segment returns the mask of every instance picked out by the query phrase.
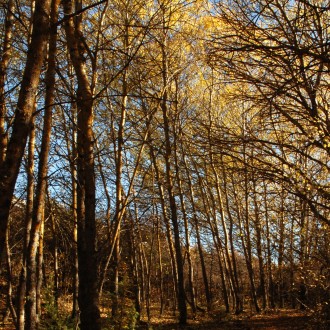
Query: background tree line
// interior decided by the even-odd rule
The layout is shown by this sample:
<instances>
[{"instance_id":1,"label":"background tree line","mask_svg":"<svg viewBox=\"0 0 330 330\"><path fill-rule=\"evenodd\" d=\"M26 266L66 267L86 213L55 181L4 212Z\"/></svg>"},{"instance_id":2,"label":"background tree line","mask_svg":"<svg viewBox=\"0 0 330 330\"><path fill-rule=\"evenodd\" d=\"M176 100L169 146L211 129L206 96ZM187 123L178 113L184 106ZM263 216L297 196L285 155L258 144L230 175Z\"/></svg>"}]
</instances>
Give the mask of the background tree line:
<instances>
[{"instance_id":1,"label":"background tree line","mask_svg":"<svg viewBox=\"0 0 330 330\"><path fill-rule=\"evenodd\" d=\"M17 329L59 328L70 321L73 327L80 321L80 329L101 329L106 316L119 330L128 324L132 327L143 316L149 323L152 316L172 311L177 314L179 323L184 325L192 314L221 308L240 315L244 310L259 311L284 307L310 309L325 319L329 319L329 152L330 148L329 89L329 40L330 8L327 1L180 1L133 1L29 0L25 1L3 0L0 9L1 35L0 80L0 203L1 306L5 322L9 316Z\"/></svg>"}]
</instances>

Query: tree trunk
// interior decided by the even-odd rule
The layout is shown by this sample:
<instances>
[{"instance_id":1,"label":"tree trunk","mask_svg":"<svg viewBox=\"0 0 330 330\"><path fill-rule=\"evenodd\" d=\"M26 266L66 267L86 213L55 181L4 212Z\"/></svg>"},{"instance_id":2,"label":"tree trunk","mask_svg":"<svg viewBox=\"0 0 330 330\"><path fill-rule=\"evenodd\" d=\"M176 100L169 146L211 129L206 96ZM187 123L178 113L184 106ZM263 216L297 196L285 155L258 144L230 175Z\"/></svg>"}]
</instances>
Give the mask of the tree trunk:
<instances>
[{"instance_id":1,"label":"tree trunk","mask_svg":"<svg viewBox=\"0 0 330 330\"><path fill-rule=\"evenodd\" d=\"M265 278L264 263L262 252L263 252L261 232L261 225L260 220L259 207L257 199L257 192L255 179L253 176L253 198L255 215L254 219L256 238L256 244L258 261L259 269L259 291L261 295L262 301L262 308L265 309L266 307L266 291L265 286L266 282Z\"/></svg>"},{"instance_id":2,"label":"tree trunk","mask_svg":"<svg viewBox=\"0 0 330 330\"><path fill-rule=\"evenodd\" d=\"M75 320L75 324L79 324L79 309L78 302L79 280L78 267L79 269L78 260L78 253L77 249L78 239L78 228L77 205L77 139L77 107L75 102L71 105L72 121L72 131L66 136L67 146L68 150L71 150L70 161L71 188L72 222L72 236L73 240L72 245L72 254L73 258L72 267L72 304L71 319Z\"/></svg>"},{"instance_id":3,"label":"tree trunk","mask_svg":"<svg viewBox=\"0 0 330 330\"><path fill-rule=\"evenodd\" d=\"M29 268L31 266L29 263L29 250L31 237L33 218L34 192L34 164L35 142L35 127L33 126L30 133L28 147L28 167L27 171L28 175L28 180L27 187L28 195L26 209L26 216L25 221L26 225L25 240L25 250L23 253L23 267L21 275L20 291L21 297L20 295L20 300L19 308L20 306L19 315L19 329L23 329L30 320L30 318L27 314L27 309L34 310L30 308L31 304L34 304L36 300L33 301L34 297L30 295L28 291L32 284L31 284ZM34 319L36 318L36 315L33 315Z\"/></svg>"},{"instance_id":4,"label":"tree trunk","mask_svg":"<svg viewBox=\"0 0 330 330\"><path fill-rule=\"evenodd\" d=\"M41 222L40 231L39 244L38 248L37 263L37 276L36 297L36 313L38 318L38 322L40 322L42 311L41 307L42 303L42 298L41 289L43 284L44 276L44 271L43 273L44 267L44 227L45 223L44 222L44 217Z\"/></svg>"},{"instance_id":5,"label":"tree trunk","mask_svg":"<svg viewBox=\"0 0 330 330\"><path fill-rule=\"evenodd\" d=\"M55 24L57 22L58 12L59 0L53 0L51 7L51 22L52 26L49 43L48 66L46 74L46 88L45 105L44 122L41 148L39 157L38 178L33 206L32 224L29 243L27 263L27 282L28 288L27 292L26 317L26 329L38 329L38 311L40 314L40 294L42 279L43 240L44 216L48 168L48 158L50 146L50 142L52 121L52 110L54 102L55 80L55 66L57 31ZM39 255L38 262L36 261L37 255L37 248L39 244ZM39 266L39 279L37 272Z\"/></svg>"},{"instance_id":6,"label":"tree trunk","mask_svg":"<svg viewBox=\"0 0 330 330\"><path fill-rule=\"evenodd\" d=\"M0 165L0 256L4 250L5 235L8 223L9 212L16 182L27 139L31 126L31 122L34 103L40 76L41 68L43 63L45 47L47 43L49 31L49 18L50 0L36 0L36 7L33 19L33 30L22 81L17 104L14 121L12 127L12 133L8 143L6 155L4 162Z\"/></svg>"},{"instance_id":7,"label":"tree trunk","mask_svg":"<svg viewBox=\"0 0 330 330\"><path fill-rule=\"evenodd\" d=\"M27 268L28 250L30 239L31 230L32 224L33 202L34 196L34 163L35 141L35 131L34 127L32 127L29 138L28 149L27 172L27 194L25 212L25 227L23 247L23 251L22 266L18 290L18 300L17 313L18 317L17 330L24 330L25 320L25 301L26 295L27 273Z\"/></svg>"},{"instance_id":8,"label":"tree trunk","mask_svg":"<svg viewBox=\"0 0 330 330\"><path fill-rule=\"evenodd\" d=\"M185 244L186 249L185 254L187 258L188 268L188 290L190 294L190 301L187 300L191 306L193 314L196 314L196 309L195 292L193 277L193 269L191 257L190 246L190 239L188 219L185 202L181 176L180 175L180 167L178 157L178 143L182 141L178 141L179 134L174 127L173 131L174 141L174 154L176 179L178 187L182 214L183 214L184 225L185 239L186 243ZM179 116L179 110L178 106L179 102L179 91L178 80L176 77L175 82L175 99L174 106L175 116ZM180 131L180 127L178 130Z\"/></svg>"},{"instance_id":9,"label":"tree trunk","mask_svg":"<svg viewBox=\"0 0 330 330\"><path fill-rule=\"evenodd\" d=\"M13 301L12 290L13 292L12 279L12 270L11 257L11 253L9 243L9 226L7 231L6 238L6 258L7 278L7 304L6 308L10 311L10 313L12 316L13 322L17 329L17 320L18 322L16 311L14 307Z\"/></svg>"},{"instance_id":10,"label":"tree trunk","mask_svg":"<svg viewBox=\"0 0 330 330\"><path fill-rule=\"evenodd\" d=\"M165 305L164 298L164 291L163 274L163 270L162 251L160 237L160 224L159 217L157 214L157 245L158 255L159 279L159 285L160 293L159 291L160 301L160 315L163 315Z\"/></svg>"},{"instance_id":11,"label":"tree trunk","mask_svg":"<svg viewBox=\"0 0 330 330\"><path fill-rule=\"evenodd\" d=\"M76 20L75 25L72 17L65 21L65 29L68 49L73 66L76 74L78 86L77 93L78 125L77 146L78 157L77 162L77 176L78 180L77 189L78 242L79 284L79 294L78 299L80 311L81 329L84 330L100 329L100 319L98 285L98 266L96 246L95 192L94 144L94 140L92 128L93 124L93 97L91 87L89 83L85 63L82 52L83 43L82 38L81 16ZM68 15L72 14L73 5L71 0L63 0L64 13Z\"/></svg>"},{"instance_id":12,"label":"tree trunk","mask_svg":"<svg viewBox=\"0 0 330 330\"><path fill-rule=\"evenodd\" d=\"M167 208L166 210L164 191L163 187L161 183L160 174L153 148L154 147L150 146L150 154L153 164L155 170L156 178L158 185L160 199L162 210L164 220L166 228L167 241L168 243L171 260L172 271L173 277L174 291L176 298L178 294L177 268L174 247L172 233L168 217Z\"/></svg>"},{"instance_id":13,"label":"tree trunk","mask_svg":"<svg viewBox=\"0 0 330 330\"><path fill-rule=\"evenodd\" d=\"M171 159L172 149L170 135L170 127L167 103L168 73L168 63L166 46L167 30L164 24L164 39L161 45L162 55L162 67L163 89L163 96L161 102L161 107L163 118L165 141L165 151L164 155L166 175L166 183L172 222L174 237L174 243L176 258L178 281L178 294L177 298L179 311L179 323L182 325L186 324L187 320L187 313L186 300L184 286L184 280L183 261L181 249L181 243L177 213L177 207L173 190L173 175L171 167Z\"/></svg>"},{"instance_id":14,"label":"tree trunk","mask_svg":"<svg viewBox=\"0 0 330 330\"><path fill-rule=\"evenodd\" d=\"M5 95L5 85L7 70L11 54L11 49L12 29L14 22L14 14L13 16L14 8L14 0L8 0L7 5L7 10L5 22L5 27L3 41L2 51L0 65L0 169L5 158L7 145L7 135L5 123L6 123L6 119L5 119L7 111L6 112Z\"/></svg>"},{"instance_id":15,"label":"tree trunk","mask_svg":"<svg viewBox=\"0 0 330 330\"><path fill-rule=\"evenodd\" d=\"M222 285L223 297L226 310L227 314L230 311L229 298L226 282L226 275L227 271L225 261L223 264L222 256L222 252L223 248L218 231L217 225L216 204L212 192L208 195L207 193L203 191L203 186L209 186L208 182L204 183L201 176L200 177L199 171L196 164L193 163L198 178L199 184L201 191L202 200L206 211L208 222L211 228L212 233L217 252L219 265L220 269L220 274ZM188 175L191 188L190 191L193 200L194 200L193 187L192 189L191 179L189 174L189 170L186 163L185 164ZM213 208L213 214L214 221L211 220L211 215L210 213ZM193 213L196 218L196 211ZM210 204L212 200L212 205ZM197 221L195 219L195 224Z\"/></svg>"},{"instance_id":16,"label":"tree trunk","mask_svg":"<svg viewBox=\"0 0 330 330\"><path fill-rule=\"evenodd\" d=\"M284 307L284 295L283 288L284 280L283 276L284 242L285 227L284 218L284 189L285 188L281 187L280 197L281 199L280 203L281 203L278 225L278 256L277 260L278 266L278 282L277 286L279 303L279 307L282 308Z\"/></svg>"},{"instance_id":17,"label":"tree trunk","mask_svg":"<svg viewBox=\"0 0 330 330\"><path fill-rule=\"evenodd\" d=\"M258 304L254 276L254 271L252 261L252 245L251 236L250 229L251 231L250 220L250 214L249 209L250 205L249 196L249 181L247 165L245 165L244 172L244 208L245 210L243 220L244 218L244 231L245 235L241 236L242 238L242 244L245 240L244 249L245 258L250 284L250 292L251 298L255 307L256 312L258 313L260 312L260 308ZM247 164L247 153L246 146L247 145L243 144L243 152L244 164ZM242 134L245 134L244 130Z\"/></svg>"},{"instance_id":18,"label":"tree trunk","mask_svg":"<svg viewBox=\"0 0 330 330\"><path fill-rule=\"evenodd\" d=\"M264 183L264 192L263 196L265 207L265 222L266 228L267 260L267 270L268 292L268 307L273 308L275 308L274 293L274 287L272 269L272 261L271 244L270 227L269 220L270 222L269 215L268 207L267 194L267 186L265 180ZM293 240L290 241L293 243Z\"/></svg>"},{"instance_id":19,"label":"tree trunk","mask_svg":"<svg viewBox=\"0 0 330 330\"><path fill-rule=\"evenodd\" d=\"M234 227L234 221L230 207L230 205L227 188L227 178L225 166L223 161L223 157L221 155L221 162L223 178L227 212L230 224L229 229L229 238L231 251L232 269L232 273L233 281L235 284L234 288L235 304L235 314L238 314L242 312L244 307L243 302L241 290L239 281L238 274L236 258L236 250L234 244L234 239L233 235Z\"/></svg>"}]
</instances>

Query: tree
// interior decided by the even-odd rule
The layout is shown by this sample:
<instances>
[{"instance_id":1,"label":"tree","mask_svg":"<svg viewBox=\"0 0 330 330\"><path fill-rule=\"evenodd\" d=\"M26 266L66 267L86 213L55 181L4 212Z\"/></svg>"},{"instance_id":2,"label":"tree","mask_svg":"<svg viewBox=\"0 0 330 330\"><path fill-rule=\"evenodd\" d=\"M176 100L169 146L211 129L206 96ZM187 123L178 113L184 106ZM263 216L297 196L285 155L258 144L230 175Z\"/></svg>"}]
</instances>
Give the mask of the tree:
<instances>
[{"instance_id":1,"label":"tree","mask_svg":"<svg viewBox=\"0 0 330 330\"><path fill-rule=\"evenodd\" d=\"M12 133L9 140L5 159L1 165L0 170L0 256L4 249L5 235L8 224L8 219L11 203L18 174L31 124L36 93L38 85L49 33L49 23L50 1L45 1L37 0L33 20L33 29L25 66L23 77L17 103L14 120L12 128Z\"/></svg>"},{"instance_id":2,"label":"tree","mask_svg":"<svg viewBox=\"0 0 330 330\"><path fill-rule=\"evenodd\" d=\"M325 184L313 175L305 173L285 156L276 153L275 146L279 145L286 154L294 150L308 157L311 163L326 169L326 161L321 165L318 160L328 158L329 118L327 112L328 102L326 96L328 73L328 39L326 31L328 20L325 8L310 1L298 1L294 3L283 1L258 1L248 4L243 1L232 1L229 6L228 2L217 3L215 7L221 22L218 32L211 40L209 55L209 63L215 68L228 72L234 80L245 85L244 92L240 92L239 98L250 102L251 112L256 109L269 126L276 130L282 130L284 121L291 128L281 140L277 139L278 135L274 135L270 140L258 141L267 144L268 152L291 168L295 168L294 178L287 178L283 172L284 179L289 185L294 185L296 194L303 198L317 218L326 223L330 222L322 214L327 211L327 207L316 202L309 192L301 188L296 180L298 177L306 180L317 195L328 197ZM250 142L256 142L259 138L252 133L249 137ZM316 156L319 152L322 156ZM316 191L312 187L317 187Z\"/></svg>"}]
</instances>

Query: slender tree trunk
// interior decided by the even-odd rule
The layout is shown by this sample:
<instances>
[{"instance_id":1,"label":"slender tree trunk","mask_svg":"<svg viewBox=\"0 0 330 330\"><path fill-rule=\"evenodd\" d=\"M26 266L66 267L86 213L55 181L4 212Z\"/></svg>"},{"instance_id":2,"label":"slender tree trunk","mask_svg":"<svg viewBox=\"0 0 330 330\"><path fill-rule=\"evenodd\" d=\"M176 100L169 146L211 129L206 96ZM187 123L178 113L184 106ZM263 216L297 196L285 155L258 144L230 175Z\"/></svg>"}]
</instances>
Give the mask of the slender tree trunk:
<instances>
[{"instance_id":1,"label":"slender tree trunk","mask_svg":"<svg viewBox=\"0 0 330 330\"><path fill-rule=\"evenodd\" d=\"M47 42L49 31L49 18L50 0L37 0L33 21L33 30L22 81L17 104L14 121L12 127L12 133L8 143L6 156L4 161L0 167L0 256L4 253L5 235L8 223L9 212L16 182L28 135L31 127L31 122L36 92L38 87L41 69L43 63L45 47Z\"/></svg>"},{"instance_id":2,"label":"slender tree trunk","mask_svg":"<svg viewBox=\"0 0 330 330\"><path fill-rule=\"evenodd\" d=\"M29 316L27 316L27 309L33 310L30 307L36 300L33 301L33 296L29 295L28 291L31 286L30 275L29 269L31 266L29 263L30 256L29 255L29 251L31 236L33 220L34 191L34 164L35 142L35 127L33 126L30 133L28 147L28 183L27 190L28 192L26 210L26 220L25 218L26 227L25 240L26 244L25 249L26 249L23 253L23 263L24 273L22 269L20 293L25 295L19 298L23 300L19 306L22 310L20 309L19 313L20 317L19 327L22 326L20 329L26 328L26 323L30 322ZM33 318L36 318L35 314Z\"/></svg>"},{"instance_id":3,"label":"slender tree trunk","mask_svg":"<svg viewBox=\"0 0 330 330\"><path fill-rule=\"evenodd\" d=\"M238 285L233 268L232 261L235 252L232 250L231 252L232 256L230 256L229 243L228 233L226 221L225 216L225 211L222 194L219 175L217 169L215 165L214 155L211 140L211 134L213 130L213 126L212 109L214 103L213 100L213 71L212 73L211 80L211 84L212 84L209 88L209 102L208 117L209 121L208 132L208 137L209 145L208 147L209 157L212 173L215 180L215 184L217 200L217 204L219 208L222 230L224 241L224 259L227 266L229 278L235 300L236 315L239 313L240 305L238 289ZM218 240L220 239L218 229L218 225L217 220L215 226L216 233L215 233ZM221 154L221 159L222 173L225 174L225 172L223 159ZM225 178L224 174L223 181L226 186ZM212 200L213 198L213 192L210 193ZM215 220L218 218L215 214ZM207 166L205 163L205 169ZM231 216L229 214L229 219Z\"/></svg>"},{"instance_id":4,"label":"slender tree trunk","mask_svg":"<svg viewBox=\"0 0 330 330\"><path fill-rule=\"evenodd\" d=\"M264 262L262 252L263 252L261 232L261 225L260 220L259 207L257 197L257 192L255 178L253 178L253 198L255 215L254 219L256 238L257 255L258 259L259 271L259 291L261 295L262 299L262 308L265 309L266 307L266 291L265 286L266 284L264 266Z\"/></svg>"},{"instance_id":5,"label":"slender tree trunk","mask_svg":"<svg viewBox=\"0 0 330 330\"><path fill-rule=\"evenodd\" d=\"M131 215L130 220L129 240L130 262L130 272L132 277L133 285L134 303L135 311L139 314L138 317L138 321L140 320L141 312L141 292L140 287L139 274L137 258L137 251L136 253L137 245L136 238L134 230L134 219Z\"/></svg>"},{"instance_id":6,"label":"slender tree trunk","mask_svg":"<svg viewBox=\"0 0 330 330\"><path fill-rule=\"evenodd\" d=\"M282 186L280 196L281 200L280 213L278 217L279 221L278 222L278 261L277 259L278 265L278 284L277 286L279 303L279 307L282 308L284 307L284 295L283 288L284 280L283 275L284 243L284 225L285 227L284 218L284 189Z\"/></svg>"},{"instance_id":7,"label":"slender tree trunk","mask_svg":"<svg viewBox=\"0 0 330 330\"><path fill-rule=\"evenodd\" d=\"M27 273L27 268L28 250L30 239L31 230L32 224L33 204L34 196L34 163L35 141L35 130L33 125L30 133L28 147L27 174L27 193L25 213L25 227L23 249L22 267L20 277L18 292L18 305L17 312L18 318L17 329L21 330L24 329L25 321L25 301L26 295Z\"/></svg>"},{"instance_id":8,"label":"slender tree trunk","mask_svg":"<svg viewBox=\"0 0 330 330\"><path fill-rule=\"evenodd\" d=\"M211 295L210 291L209 284L206 267L204 256L204 253L201 241L199 228L199 224L197 220L197 217L195 217L195 224L194 222L197 241L197 245L199 254L201 270L202 270L202 275L204 286L207 309L209 312L211 309Z\"/></svg>"},{"instance_id":9,"label":"slender tree trunk","mask_svg":"<svg viewBox=\"0 0 330 330\"><path fill-rule=\"evenodd\" d=\"M238 289L237 285L238 285L237 281L235 277L235 273L233 270L232 261L234 251L231 252L232 256L230 256L229 245L229 241L227 225L225 219L224 206L221 189L218 174L214 164L213 156L214 155L210 154L211 164L212 171L215 178L215 183L217 195L217 200L219 208L223 235L224 241L224 256L228 269L228 273L235 301L235 311L237 315L239 313L240 305ZM217 220L215 225L216 231L216 236L219 237L218 226L218 222ZM231 217L229 214L229 218ZM215 217L216 219L216 214Z\"/></svg>"},{"instance_id":10,"label":"slender tree trunk","mask_svg":"<svg viewBox=\"0 0 330 330\"><path fill-rule=\"evenodd\" d=\"M77 246L78 248L78 228L77 205L77 194L76 179L76 175L75 170L73 174L74 176L72 188L72 195L73 217L73 225L72 229L73 239L73 292L73 303L71 317L73 320L78 319L79 313L79 306L78 302L79 290L79 271L78 251Z\"/></svg>"},{"instance_id":11,"label":"slender tree trunk","mask_svg":"<svg viewBox=\"0 0 330 330\"><path fill-rule=\"evenodd\" d=\"M234 245L234 239L233 235L234 227L234 221L231 210L227 187L227 176L224 161L221 155L221 163L223 178L227 212L230 224L229 229L229 237L231 253L232 267L232 277L235 284L234 288L235 304L235 314L238 314L242 312L244 307L242 297L238 275L237 265L236 258L236 249Z\"/></svg>"},{"instance_id":12,"label":"slender tree trunk","mask_svg":"<svg viewBox=\"0 0 330 330\"><path fill-rule=\"evenodd\" d=\"M36 297L36 313L38 318L38 322L40 322L41 315L42 311L41 307L42 303L42 299L41 290L43 283L44 278L43 273L44 248L44 215L43 217L40 228L40 233L38 249L37 262L37 276Z\"/></svg>"},{"instance_id":13,"label":"slender tree trunk","mask_svg":"<svg viewBox=\"0 0 330 330\"><path fill-rule=\"evenodd\" d=\"M295 270L296 264L295 266L294 251L294 246L295 242L294 238L295 232L294 231L295 224L294 226L295 220L295 216L291 218L290 239L290 248L289 252L290 268L290 290L291 306L294 310L296 307L296 299L295 290L296 292L295 283ZM295 209L296 207L296 202L295 204Z\"/></svg>"},{"instance_id":14,"label":"slender tree trunk","mask_svg":"<svg viewBox=\"0 0 330 330\"><path fill-rule=\"evenodd\" d=\"M164 298L164 289L163 270L162 251L161 245L160 234L160 220L158 214L157 217L157 243L158 257L159 277L159 285L160 293L159 291L160 303L160 315L163 315L165 305Z\"/></svg>"},{"instance_id":15,"label":"slender tree trunk","mask_svg":"<svg viewBox=\"0 0 330 330\"><path fill-rule=\"evenodd\" d=\"M174 162L176 177L176 181L178 186L180 202L181 206L181 211L183 215L184 224L185 240L186 241L185 248L185 255L187 259L188 267L188 290L190 294L190 302L187 298L187 300L191 306L194 315L196 313L196 309L195 292L193 277L193 269L191 257L190 240L189 227L184 195L182 184L182 180L180 174L180 168L178 156L178 143L182 143L179 139L180 132L180 128L178 129L178 133L175 127L173 129L174 144L173 142L174 151ZM178 106L179 102L179 94L178 77L175 80L175 92L174 107L175 117L179 117L179 110Z\"/></svg>"},{"instance_id":16,"label":"slender tree trunk","mask_svg":"<svg viewBox=\"0 0 330 330\"><path fill-rule=\"evenodd\" d=\"M112 272L110 289L112 296L112 308L111 313L113 318L114 318L118 315L119 307L119 274L120 252L120 235L118 235L117 239L116 239L112 255L111 268Z\"/></svg>"},{"instance_id":17,"label":"slender tree trunk","mask_svg":"<svg viewBox=\"0 0 330 330\"><path fill-rule=\"evenodd\" d=\"M250 293L251 299L255 306L256 310L259 311L259 305L256 306L257 300L255 286L254 281L252 264L251 259L251 255L250 236L249 232L247 233L249 229L248 225L245 223L245 226L243 228L243 217L245 216L245 222L248 217L248 211L245 209L245 213L241 210L242 206L239 200L238 194L235 187L235 182L232 174L231 176L232 186L233 190L234 198L237 209L238 226L239 230L239 234L241 238L241 242L243 249L245 260L246 265L248 273L248 276L250 284ZM248 204L247 191L244 193L245 197L244 200L245 204L245 208L249 205ZM247 188L247 183L245 178L245 184L246 190ZM246 234L246 238L244 237Z\"/></svg>"},{"instance_id":18,"label":"slender tree trunk","mask_svg":"<svg viewBox=\"0 0 330 330\"><path fill-rule=\"evenodd\" d=\"M273 308L275 308L274 293L274 285L273 281L272 264L271 242L270 230L268 205L267 194L267 189L266 182L264 182L263 185L264 187L263 192L263 196L265 207L265 219L266 233L267 255L267 270L268 292L268 307Z\"/></svg>"},{"instance_id":19,"label":"slender tree trunk","mask_svg":"<svg viewBox=\"0 0 330 330\"><path fill-rule=\"evenodd\" d=\"M123 207L122 184L123 159L124 139L127 106L128 96L128 84L127 86L128 71L126 67L123 72L122 83L122 94L121 107L119 127L118 132L116 160L116 206L114 223L118 223L117 236L115 240L115 246L113 256L113 279L112 279L114 286L113 299L112 314L114 317L117 313L118 307L118 285L120 253L120 218L121 220L125 211ZM128 15L126 11L125 23L124 44L124 48L123 50L125 55L128 56L129 29L128 22Z\"/></svg>"},{"instance_id":20,"label":"slender tree trunk","mask_svg":"<svg viewBox=\"0 0 330 330\"><path fill-rule=\"evenodd\" d=\"M168 215L165 203L164 189L161 183L160 174L153 148L154 147L150 146L150 154L154 167L156 176L156 180L158 184L159 193L162 210L164 220L166 228L167 241L168 243L171 260L172 272L173 276L174 292L176 297L178 296L177 263L176 265L175 251L171 229Z\"/></svg>"},{"instance_id":21,"label":"slender tree trunk","mask_svg":"<svg viewBox=\"0 0 330 330\"><path fill-rule=\"evenodd\" d=\"M11 54L11 49L12 29L14 22L14 14L13 16L14 8L14 0L7 0L7 10L5 22L4 36L3 41L1 57L0 66L0 169L5 158L7 145L7 135L5 123L6 123L6 116L5 91L5 85L6 77L9 61Z\"/></svg>"},{"instance_id":22,"label":"slender tree trunk","mask_svg":"<svg viewBox=\"0 0 330 330\"><path fill-rule=\"evenodd\" d=\"M13 289L12 280L13 282L12 273L11 254L9 242L9 226L7 231L6 238L6 258L7 278L7 309L9 310L16 328L17 328L17 320L18 322L16 311L13 302L13 297L12 293Z\"/></svg>"},{"instance_id":23,"label":"slender tree trunk","mask_svg":"<svg viewBox=\"0 0 330 330\"><path fill-rule=\"evenodd\" d=\"M245 258L250 284L250 293L256 312L258 313L260 312L260 308L258 304L254 276L254 271L252 261L252 245L251 236L250 229L251 231L250 220L250 214L249 185L249 181L247 165L245 165L244 172L244 210L245 208L244 217L244 232L245 236L242 236L242 243L245 237L245 249L244 247ZM247 152L245 143L243 146L243 152L244 164L247 164L246 157ZM242 133L245 134L245 132Z\"/></svg>"},{"instance_id":24,"label":"slender tree trunk","mask_svg":"<svg viewBox=\"0 0 330 330\"><path fill-rule=\"evenodd\" d=\"M207 273L204 256L204 253L200 235L200 228L199 230L200 225L197 216L196 209L194 203L194 193L193 188L191 183L191 179L188 167L187 166L185 162L185 165L188 177L188 181L190 184L190 193L193 203L193 222L195 229L196 237L197 241L197 245L202 273L203 282L206 301L207 310L210 311L211 309L211 295ZM199 180L200 178L199 174L198 173ZM200 184L201 184L201 180L200 179Z\"/></svg>"},{"instance_id":25,"label":"slender tree trunk","mask_svg":"<svg viewBox=\"0 0 330 330\"><path fill-rule=\"evenodd\" d=\"M183 214L185 232L186 248L186 254L188 265L188 278L190 297L190 302L189 302L191 306L193 314L196 314L196 308L195 293L193 275L193 269L191 257L190 244L189 226L187 216L186 210L183 193L181 184L181 180L179 179L178 185L179 185L181 207Z\"/></svg>"},{"instance_id":26,"label":"slender tree trunk","mask_svg":"<svg viewBox=\"0 0 330 330\"><path fill-rule=\"evenodd\" d=\"M209 182L204 183L197 167L195 163L193 163L199 182L199 186L201 190L201 194L204 206L204 208L206 211L208 222L211 228L212 233L217 252L219 265L220 269L220 274L222 285L223 298L227 313L230 311L229 296L226 283L226 275L228 272L226 269L226 262L222 260L222 252L223 248L221 240L219 235L218 228L218 224L216 210L216 205L214 197L212 191L210 191L209 196L203 189L203 185L209 187ZM212 215L214 219L212 222L211 218L211 210L214 210ZM189 173L189 169L185 164L187 173ZM195 216L196 218L196 214L194 211ZM212 205L210 204L212 200Z\"/></svg>"},{"instance_id":27,"label":"slender tree trunk","mask_svg":"<svg viewBox=\"0 0 330 330\"><path fill-rule=\"evenodd\" d=\"M184 154L183 159L183 160L185 167L185 169L187 174L189 190L192 208L192 213L196 232L198 248L199 256L203 266L204 262L204 257L203 252L200 246L200 238L198 225L197 212L195 205L194 191L189 169ZM210 308L211 300L210 295L209 288L205 266L205 264L202 268L203 279L204 283L205 293L208 311Z\"/></svg>"},{"instance_id":28,"label":"slender tree trunk","mask_svg":"<svg viewBox=\"0 0 330 330\"><path fill-rule=\"evenodd\" d=\"M178 281L178 294L177 298L179 311L179 323L182 325L186 324L187 320L187 313L186 300L184 286L184 280L183 261L181 249L181 243L177 213L177 207L173 190L173 175L171 165L171 159L172 149L170 137L170 126L167 102L168 74L168 63L166 45L166 40L168 31L164 24L164 38L162 46L161 44L162 54L162 62L163 94L161 102L161 107L163 118L165 141L165 150L164 157L165 161L166 179L167 192L168 194L174 237L174 242L176 258Z\"/></svg>"},{"instance_id":29,"label":"slender tree trunk","mask_svg":"<svg viewBox=\"0 0 330 330\"><path fill-rule=\"evenodd\" d=\"M53 0L51 7L51 17L52 29L50 35L48 61L48 68L46 74L46 88L45 105L44 124L42 136L42 141L39 159L38 174L35 197L33 205L32 224L29 243L27 265L27 282L28 286L27 293L28 301L26 305L26 329L38 329L38 311L40 314L40 292L42 280L43 239L44 215L48 167L48 156L50 147L50 143L52 119L52 109L54 101L55 81L55 66L56 48L57 30L55 24L57 22L58 12L59 0ZM39 246L39 255L38 262L36 261L38 244ZM37 272L38 265L39 267L39 279Z\"/></svg>"},{"instance_id":30,"label":"slender tree trunk","mask_svg":"<svg viewBox=\"0 0 330 330\"><path fill-rule=\"evenodd\" d=\"M78 228L77 205L77 157L78 159L77 150L77 107L75 102L71 105L72 121L72 131L66 136L67 146L68 150L71 150L70 163L71 185L71 196L72 218L72 254L73 258L72 269L72 296L72 306L71 319L74 320L78 325L79 319L78 292L79 291L78 254L77 248L78 242ZM65 130L67 133L68 131L66 128Z\"/></svg>"},{"instance_id":31,"label":"slender tree trunk","mask_svg":"<svg viewBox=\"0 0 330 330\"><path fill-rule=\"evenodd\" d=\"M58 252L58 236L56 232L56 227L55 216L53 212L51 205L50 208L50 215L51 225L53 237L53 271L54 273L53 284L54 300L56 308L58 308L59 288L59 273Z\"/></svg>"},{"instance_id":32,"label":"slender tree trunk","mask_svg":"<svg viewBox=\"0 0 330 330\"><path fill-rule=\"evenodd\" d=\"M181 204L181 208L183 215L185 233L186 247L186 254L188 265L188 278L190 297L191 301L190 302L192 310L195 315L196 311L196 306L194 289L193 274L193 269L190 250L190 241L189 228L187 215L182 186L182 182L179 176L179 169L177 157L177 151L175 151L175 164L177 176L177 180L178 184L180 200Z\"/></svg>"},{"instance_id":33,"label":"slender tree trunk","mask_svg":"<svg viewBox=\"0 0 330 330\"><path fill-rule=\"evenodd\" d=\"M300 240L300 244L299 257L300 265L304 271L306 268L306 264L308 261L308 256L307 252L308 248L307 244L308 240L308 233L309 227L307 211L307 204L305 200L300 200L300 234L299 232ZM306 307L307 294L307 290L304 277L299 284L299 297L300 309L304 310ZM283 245L283 251L284 249L284 243Z\"/></svg>"},{"instance_id":34,"label":"slender tree trunk","mask_svg":"<svg viewBox=\"0 0 330 330\"><path fill-rule=\"evenodd\" d=\"M80 311L81 330L96 330L100 329L100 319L98 285L98 265L96 249L96 230L95 207L95 179L94 156L93 117L93 97L91 87L88 80L86 67L82 52L83 42L82 29L80 19L77 19L75 25L72 17L65 22L66 38L71 60L76 74L78 86L77 93L78 125L77 148L78 156L77 163L78 167L77 174L78 181L77 188L78 241L79 285L79 294L78 299ZM72 14L73 5L71 0L63 0L64 13L68 15Z\"/></svg>"}]
</instances>

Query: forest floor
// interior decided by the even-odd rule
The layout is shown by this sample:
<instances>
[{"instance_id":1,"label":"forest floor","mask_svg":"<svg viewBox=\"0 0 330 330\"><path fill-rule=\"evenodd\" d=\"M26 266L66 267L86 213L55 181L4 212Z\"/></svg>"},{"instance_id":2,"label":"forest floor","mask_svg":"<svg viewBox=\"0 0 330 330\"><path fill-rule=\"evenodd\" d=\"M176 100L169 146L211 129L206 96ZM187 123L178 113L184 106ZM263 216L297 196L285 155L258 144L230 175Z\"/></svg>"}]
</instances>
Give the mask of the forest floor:
<instances>
[{"instance_id":1,"label":"forest floor","mask_svg":"<svg viewBox=\"0 0 330 330\"><path fill-rule=\"evenodd\" d=\"M200 316L195 319L188 319L188 324L183 327L178 325L176 321L173 317L152 318L150 324L149 329L158 330L177 330L181 329L192 330L208 329L213 330L253 330L258 329L271 330L275 330L279 329L284 330L327 330L329 325L317 324L310 315L296 310L283 309L266 313L250 315L251 314L243 314L239 316L229 315L225 315L220 312ZM139 327L139 329L148 329L147 325Z\"/></svg>"},{"instance_id":2,"label":"forest floor","mask_svg":"<svg viewBox=\"0 0 330 330\"><path fill-rule=\"evenodd\" d=\"M161 317L157 317L153 316L148 324L144 318L142 318L140 325L135 327L124 327L125 329L156 330L208 330L206 329L215 330L294 330L326 330L330 329L330 324L326 324L316 323L314 318L308 313L290 309L280 309L282 310L270 311L259 314L244 313L238 316L230 314L226 314L221 311L216 311L212 313L200 313L194 318L188 318L188 322L186 326L179 326L177 322L177 316L166 314ZM9 320L4 324L0 322L0 330L15 330L14 324ZM108 318L102 317L103 329L113 329L113 326ZM64 329L72 329L72 326L67 327L63 325L51 326L51 329L61 330ZM49 327L44 325L40 328L49 330Z\"/></svg>"}]
</instances>

